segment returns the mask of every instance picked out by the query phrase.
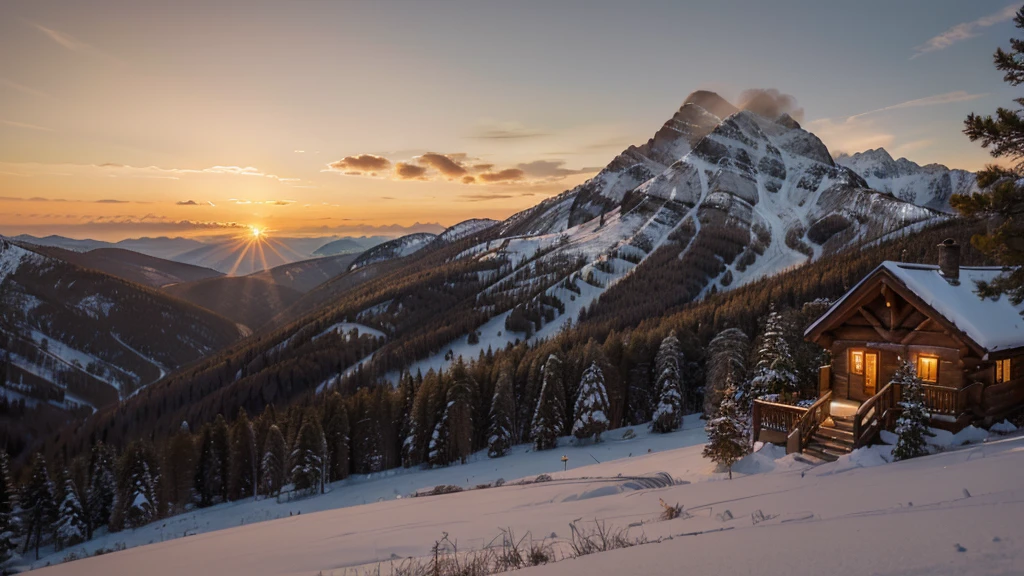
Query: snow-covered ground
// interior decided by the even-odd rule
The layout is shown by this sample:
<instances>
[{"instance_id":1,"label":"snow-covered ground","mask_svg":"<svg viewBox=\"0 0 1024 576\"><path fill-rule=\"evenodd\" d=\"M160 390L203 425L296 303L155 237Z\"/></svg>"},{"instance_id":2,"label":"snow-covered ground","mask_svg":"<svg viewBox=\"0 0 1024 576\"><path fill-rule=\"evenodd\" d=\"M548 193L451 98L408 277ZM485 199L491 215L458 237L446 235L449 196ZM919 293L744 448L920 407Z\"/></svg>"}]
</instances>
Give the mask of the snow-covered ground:
<instances>
[{"instance_id":1,"label":"snow-covered ground","mask_svg":"<svg viewBox=\"0 0 1024 576\"><path fill-rule=\"evenodd\" d=\"M536 453L521 445L505 458L490 460L478 453L469 464L434 470L400 471L334 483L329 494L295 502L249 501L223 505L162 521L135 531L106 535L75 550L85 554L123 542L128 550L46 568L40 574L244 574L248 575L357 574L364 568L387 574L390 566L408 557L424 557L444 532L464 550L484 547L505 528L564 549L570 523L601 521L658 542L532 569L535 574L813 574L843 571L852 573L949 574L1020 573L1024 567L1019 519L1024 511L1024 486L1018 481L1024 466L1024 435L988 436L979 430L935 438L940 454L889 465L889 446L862 449L831 464L813 465L770 445L736 464L731 482L701 456L703 436L700 420L689 416L683 431L655 436L638 427L636 439L622 440L623 429L605 434L605 443ZM439 484L473 485L508 479L506 486L409 499L414 491ZM651 489L633 479L661 472L671 475L676 485ZM660 500L684 506L685 517L662 522ZM510 481L543 473L549 473L552 481L519 485ZM61 561L63 552L44 558L37 566ZM567 472L558 471L563 453L569 457Z\"/></svg>"}]
</instances>

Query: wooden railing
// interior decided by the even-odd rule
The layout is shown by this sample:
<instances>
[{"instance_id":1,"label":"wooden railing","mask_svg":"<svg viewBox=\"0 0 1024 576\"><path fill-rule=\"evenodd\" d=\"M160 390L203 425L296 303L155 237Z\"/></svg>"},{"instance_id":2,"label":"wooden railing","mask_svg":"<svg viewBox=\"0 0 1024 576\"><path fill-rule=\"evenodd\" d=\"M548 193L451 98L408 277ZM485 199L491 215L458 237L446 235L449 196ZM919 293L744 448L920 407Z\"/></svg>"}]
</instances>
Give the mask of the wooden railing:
<instances>
[{"instance_id":1,"label":"wooden railing","mask_svg":"<svg viewBox=\"0 0 1024 576\"><path fill-rule=\"evenodd\" d=\"M806 408L790 405L776 403L763 400L755 400L752 409L752 429L753 435L752 440L755 442L759 440L761 430L769 430L788 435L798 422L807 412Z\"/></svg>"},{"instance_id":2,"label":"wooden railing","mask_svg":"<svg viewBox=\"0 0 1024 576\"><path fill-rule=\"evenodd\" d=\"M959 416L963 411L964 390L946 387L930 385L922 385L925 405L926 409L933 414Z\"/></svg>"},{"instance_id":3,"label":"wooden railing","mask_svg":"<svg viewBox=\"0 0 1024 576\"><path fill-rule=\"evenodd\" d=\"M890 427L898 397L896 391L896 387L890 382L858 408L853 420L853 427L854 449L867 445L878 432L884 427Z\"/></svg>"},{"instance_id":4,"label":"wooden railing","mask_svg":"<svg viewBox=\"0 0 1024 576\"><path fill-rule=\"evenodd\" d=\"M802 453L821 424L831 416L831 408L832 390L824 392L814 404L810 406L787 436L787 454L796 453Z\"/></svg>"}]
</instances>

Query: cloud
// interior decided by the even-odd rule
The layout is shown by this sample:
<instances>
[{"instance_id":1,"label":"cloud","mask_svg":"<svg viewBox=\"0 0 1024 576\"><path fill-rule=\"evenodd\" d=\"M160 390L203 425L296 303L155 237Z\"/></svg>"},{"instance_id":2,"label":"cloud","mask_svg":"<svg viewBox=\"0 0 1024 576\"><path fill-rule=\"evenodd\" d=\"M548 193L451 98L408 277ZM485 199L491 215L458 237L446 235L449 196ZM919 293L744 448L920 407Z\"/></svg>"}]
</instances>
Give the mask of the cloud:
<instances>
[{"instance_id":1,"label":"cloud","mask_svg":"<svg viewBox=\"0 0 1024 576\"><path fill-rule=\"evenodd\" d=\"M494 168L494 164L482 163L484 164L477 164L471 167L475 171L490 171Z\"/></svg>"},{"instance_id":2,"label":"cloud","mask_svg":"<svg viewBox=\"0 0 1024 576\"><path fill-rule=\"evenodd\" d=\"M476 182L476 178L473 176L469 175L462 177L461 182L464 184L473 184Z\"/></svg>"},{"instance_id":3,"label":"cloud","mask_svg":"<svg viewBox=\"0 0 1024 576\"><path fill-rule=\"evenodd\" d=\"M126 204L130 202L126 200L110 199L101 199L95 201L95 203L106 204Z\"/></svg>"},{"instance_id":4,"label":"cloud","mask_svg":"<svg viewBox=\"0 0 1024 576\"><path fill-rule=\"evenodd\" d=\"M453 155L447 155L435 153L427 153L420 156L416 159L418 163L432 168L438 171L445 177L452 179L461 177L467 174L468 170L460 163L453 159Z\"/></svg>"},{"instance_id":5,"label":"cloud","mask_svg":"<svg viewBox=\"0 0 1024 576\"><path fill-rule=\"evenodd\" d=\"M423 223L417 222L408 226L396 224L382 225L377 225L365 223L352 222L347 219L331 219L326 220L336 220L344 223L333 225L326 224L319 226L305 226L292 231L297 234L357 234L391 236L400 236L416 232L440 233L448 228L438 223Z\"/></svg>"},{"instance_id":6,"label":"cloud","mask_svg":"<svg viewBox=\"0 0 1024 576\"><path fill-rule=\"evenodd\" d=\"M334 162L328 164L328 168L333 171L338 171L346 174L350 174L354 173L358 174L382 172L390 168L392 164L390 160L384 157L371 154L361 154L354 156L348 156Z\"/></svg>"},{"instance_id":7,"label":"cloud","mask_svg":"<svg viewBox=\"0 0 1024 576\"><path fill-rule=\"evenodd\" d=\"M481 173L478 177L482 182L491 183L521 180L524 176L523 170L518 168L510 168L494 172L487 172Z\"/></svg>"},{"instance_id":8,"label":"cloud","mask_svg":"<svg viewBox=\"0 0 1024 576\"><path fill-rule=\"evenodd\" d=\"M288 206L297 202L294 200L259 200L255 201L247 199L242 199L230 198L228 201L238 205L258 205L281 206Z\"/></svg>"},{"instance_id":9,"label":"cloud","mask_svg":"<svg viewBox=\"0 0 1024 576\"><path fill-rule=\"evenodd\" d=\"M600 171L600 168L593 168L571 169L565 168L565 160L537 160L527 163L519 163L517 166L527 178L551 180L558 180L573 175L595 173Z\"/></svg>"},{"instance_id":10,"label":"cloud","mask_svg":"<svg viewBox=\"0 0 1024 576\"><path fill-rule=\"evenodd\" d=\"M549 133L539 130L528 128L519 123L513 122L500 122L486 121L479 126L470 137L475 139L496 140L528 139L549 136Z\"/></svg>"},{"instance_id":11,"label":"cloud","mask_svg":"<svg viewBox=\"0 0 1024 576\"><path fill-rule=\"evenodd\" d=\"M979 35L980 30L1012 19L1015 15L1019 7L1019 3L1014 3L997 12L973 21L958 24L931 38L922 44L915 47L915 53L909 58L912 60L929 53L945 49L957 43Z\"/></svg>"},{"instance_id":12,"label":"cloud","mask_svg":"<svg viewBox=\"0 0 1024 576\"><path fill-rule=\"evenodd\" d=\"M176 205L183 206L197 206L200 204L192 200L188 200L184 201L180 201L176 202Z\"/></svg>"},{"instance_id":13,"label":"cloud","mask_svg":"<svg viewBox=\"0 0 1024 576\"><path fill-rule=\"evenodd\" d=\"M395 166L395 174L398 179L403 180L425 180L426 179L427 168L413 164L402 162L398 162Z\"/></svg>"},{"instance_id":14,"label":"cloud","mask_svg":"<svg viewBox=\"0 0 1024 576\"><path fill-rule=\"evenodd\" d=\"M960 90L907 101L852 116L846 120L850 120L870 115L894 110L939 105L970 101L987 96L985 93L975 94Z\"/></svg>"},{"instance_id":15,"label":"cloud","mask_svg":"<svg viewBox=\"0 0 1024 576\"><path fill-rule=\"evenodd\" d=\"M42 98L49 100L57 100L55 97L49 94L31 87L17 83L7 78L0 78L0 84L29 95Z\"/></svg>"},{"instance_id":16,"label":"cloud","mask_svg":"<svg viewBox=\"0 0 1024 576\"><path fill-rule=\"evenodd\" d=\"M38 24L34 24L35 27L56 43L71 51L81 52L92 48L87 44L78 40L70 35Z\"/></svg>"},{"instance_id":17,"label":"cloud","mask_svg":"<svg viewBox=\"0 0 1024 576\"><path fill-rule=\"evenodd\" d=\"M811 121L807 127L824 142L834 154L845 153L853 153L880 147L892 147L897 138L892 132L891 127L883 122L878 121L877 116L888 112L949 104L970 101L985 96L985 94L974 94L963 91L955 91L906 101L842 118L828 118ZM892 151L904 148L909 152L914 148L906 148L915 143L906 143ZM918 147L926 146L917 141Z\"/></svg>"},{"instance_id":18,"label":"cloud","mask_svg":"<svg viewBox=\"0 0 1024 576\"><path fill-rule=\"evenodd\" d=\"M749 89L742 92L738 99L738 107L742 110L749 110L767 118L776 118L785 112L798 122L803 122L804 110L798 106L796 98L791 95L782 93L778 90L773 88L767 89Z\"/></svg>"},{"instance_id":19,"label":"cloud","mask_svg":"<svg viewBox=\"0 0 1024 576\"><path fill-rule=\"evenodd\" d=\"M54 130L50 128L33 124L21 122L14 121L5 119L0 119L0 124L8 125L14 127L33 130L49 132L53 132Z\"/></svg>"},{"instance_id":20,"label":"cloud","mask_svg":"<svg viewBox=\"0 0 1024 576\"><path fill-rule=\"evenodd\" d=\"M469 194L458 196L462 201L469 202L480 202L494 200L514 198L514 195L502 194Z\"/></svg>"},{"instance_id":21,"label":"cloud","mask_svg":"<svg viewBox=\"0 0 1024 576\"><path fill-rule=\"evenodd\" d=\"M4 196L0 197L0 201L13 202L47 202L70 203L83 203L106 204L148 204L151 202L145 201L128 200L118 199L106 199L90 200L76 199L72 200L60 198L50 198L37 196L28 198Z\"/></svg>"}]
</instances>

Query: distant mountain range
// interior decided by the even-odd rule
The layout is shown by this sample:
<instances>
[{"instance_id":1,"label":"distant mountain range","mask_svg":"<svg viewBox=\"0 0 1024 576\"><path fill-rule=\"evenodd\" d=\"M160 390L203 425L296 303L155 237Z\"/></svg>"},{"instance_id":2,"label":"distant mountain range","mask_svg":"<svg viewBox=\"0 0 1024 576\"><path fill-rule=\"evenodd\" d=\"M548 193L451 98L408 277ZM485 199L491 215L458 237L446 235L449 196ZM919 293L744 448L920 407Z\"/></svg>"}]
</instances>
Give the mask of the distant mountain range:
<instances>
[{"instance_id":1,"label":"distant mountain range","mask_svg":"<svg viewBox=\"0 0 1024 576\"><path fill-rule=\"evenodd\" d=\"M948 213L953 212L948 201L953 194L972 194L978 191L975 174L959 169L950 169L940 164L930 164L922 166L905 158L895 160L883 147L849 155L840 155L835 162L852 170L862 177L872 189L890 193L902 200L921 206Z\"/></svg>"}]
</instances>

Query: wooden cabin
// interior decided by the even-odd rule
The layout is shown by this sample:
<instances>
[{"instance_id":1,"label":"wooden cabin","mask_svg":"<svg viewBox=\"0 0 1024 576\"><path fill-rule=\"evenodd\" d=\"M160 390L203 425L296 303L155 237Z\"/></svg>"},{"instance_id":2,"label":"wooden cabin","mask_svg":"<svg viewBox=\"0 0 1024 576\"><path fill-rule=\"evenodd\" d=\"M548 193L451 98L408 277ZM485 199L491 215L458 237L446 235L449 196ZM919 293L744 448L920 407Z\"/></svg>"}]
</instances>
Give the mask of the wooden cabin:
<instances>
[{"instance_id":1,"label":"wooden cabin","mask_svg":"<svg viewBox=\"0 0 1024 576\"><path fill-rule=\"evenodd\" d=\"M754 426L761 440L776 441L782 433L792 451L803 451L812 445L831 456L875 440L879 430L894 425L900 392L888 383L903 358L913 362L924 385L925 401L933 426L956 432L971 423L990 424L1024 407L1024 304L1015 305L1004 295L997 299L978 297L976 283L990 281L1006 270L998 267L960 267L959 246L952 239L939 244L939 265L884 262L843 296L805 332L805 338L829 350L832 364L821 368L819 401L811 410L792 414L782 421L779 415L797 408L757 402Z\"/></svg>"}]
</instances>

